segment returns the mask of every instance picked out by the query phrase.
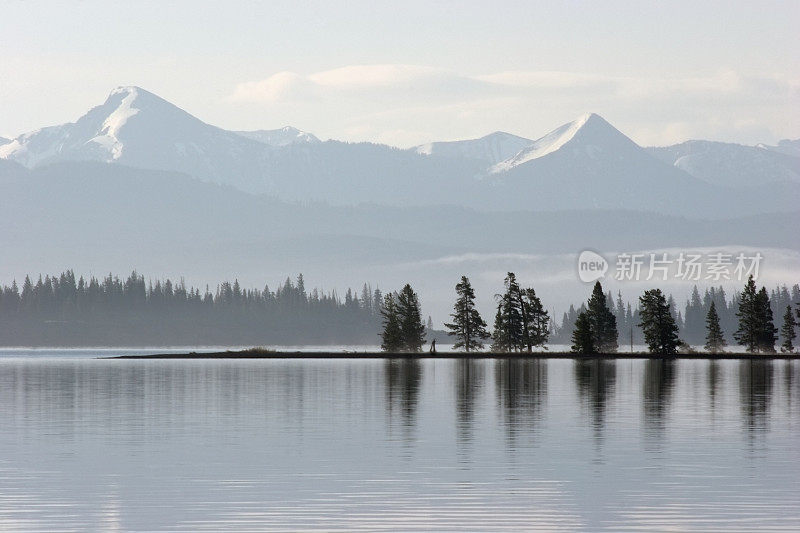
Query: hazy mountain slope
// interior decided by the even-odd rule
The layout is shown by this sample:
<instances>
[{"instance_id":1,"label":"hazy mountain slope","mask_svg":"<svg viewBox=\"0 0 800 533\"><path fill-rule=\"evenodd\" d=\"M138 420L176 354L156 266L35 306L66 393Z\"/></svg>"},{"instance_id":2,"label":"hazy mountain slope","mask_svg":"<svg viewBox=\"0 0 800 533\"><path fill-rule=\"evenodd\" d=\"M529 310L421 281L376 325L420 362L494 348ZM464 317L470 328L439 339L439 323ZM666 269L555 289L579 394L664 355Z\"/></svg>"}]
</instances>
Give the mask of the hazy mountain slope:
<instances>
[{"instance_id":1,"label":"hazy mountain slope","mask_svg":"<svg viewBox=\"0 0 800 533\"><path fill-rule=\"evenodd\" d=\"M757 145L757 147L791 156L800 158L800 139L791 140L789 139L779 140L777 145L773 146L762 144Z\"/></svg>"},{"instance_id":2,"label":"hazy mountain slope","mask_svg":"<svg viewBox=\"0 0 800 533\"><path fill-rule=\"evenodd\" d=\"M286 200L317 201L347 205L370 202L392 205L428 205L449 204L474 205L480 202L475 180L470 178L481 172L484 166L482 162L470 159L453 159L441 157L425 157L409 151L372 143L345 143L337 141L328 141L314 145L292 145L270 154L266 180L270 184L267 193Z\"/></svg>"},{"instance_id":3,"label":"hazy mountain slope","mask_svg":"<svg viewBox=\"0 0 800 533\"><path fill-rule=\"evenodd\" d=\"M498 131L477 139L457 141L434 142L421 145L410 149L419 154L442 156L442 157L475 159L484 162L488 167L513 156L531 144L532 140L507 133Z\"/></svg>"},{"instance_id":4,"label":"hazy mountain slope","mask_svg":"<svg viewBox=\"0 0 800 533\"><path fill-rule=\"evenodd\" d=\"M584 248L603 252L731 247L769 248L800 251L799 213L737 217L726 220L704 220L629 211L583 210L552 212L484 212L456 206L400 207L369 205L351 207L316 204L291 204L190 178L186 175L92 162L65 162L30 170L8 161L0 163L0 251L0 278L6 282L30 272L59 272L68 267L84 274L123 273L135 268L151 276L186 277L188 282L200 285L238 277L247 287L280 282L289 274L304 273L310 285L341 289L368 281L392 290L409 281L421 292L425 312L442 321L452 309L453 285L461 274L470 275L478 288L484 313L491 313L503 273L514 269L535 285L548 306L561 306L585 298L586 287L575 282L574 257ZM771 251L765 261L791 278L797 263L784 266ZM639 286L625 295L635 299Z\"/></svg>"},{"instance_id":5,"label":"hazy mountain slope","mask_svg":"<svg viewBox=\"0 0 800 533\"><path fill-rule=\"evenodd\" d=\"M11 142L11 139L3 138L5 137L0 137L0 146L7 144Z\"/></svg>"},{"instance_id":6,"label":"hazy mountain slope","mask_svg":"<svg viewBox=\"0 0 800 533\"><path fill-rule=\"evenodd\" d=\"M661 160L705 181L719 185L739 187L763 185L778 181L791 181L800 182L800 158L758 147L727 143L695 140L671 146L646 148L648 152Z\"/></svg>"},{"instance_id":7,"label":"hazy mountain slope","mask_svg":"<svg viewBox=\"0 0 800 533\"><path fill-rule=\"evenodd\" d=\"M358 253L383 261L445 253L448 249L475 252L562 253L593 247L602 249L739 244L800 248L795 230L798 214L768 215L712 221L621 211L510 212L504 213L481 212L461 207L394 208L376 205L355 207L291 204L244 193L235 189L201 182L182 175L95 163L64 163L30 171L27 180L9 181L0 169L0 197L13 198L0 213L0 233L4 247L24 246L28 252L56 254L47 250L63 247L67 243L101 248L109 255L128 249L139 254L139 245L157 243L173 247L179 252L185 247L246 243L254 249L247 254L260 257L264 252L258 244L312 238L315 245L307 250L307 256L324 262L327 255L340 253L335 243L324 240L332 236L408 244L396 250L385 246L386 257L370 244Z\"/></svg>"},{"instance_id":8,"label":"hazy mountain slope","mask_svg":"<svg viewBox=\"0 0 800 533\"><path fill-rule=\"evenodd\" d=\"M321 142L317 137L310 133L299 130L290 126L287 126L282 128L273 130L236 131L237 134L273 147L281 147L293 144L315 144Z\"/></svg>"}]
</instances>

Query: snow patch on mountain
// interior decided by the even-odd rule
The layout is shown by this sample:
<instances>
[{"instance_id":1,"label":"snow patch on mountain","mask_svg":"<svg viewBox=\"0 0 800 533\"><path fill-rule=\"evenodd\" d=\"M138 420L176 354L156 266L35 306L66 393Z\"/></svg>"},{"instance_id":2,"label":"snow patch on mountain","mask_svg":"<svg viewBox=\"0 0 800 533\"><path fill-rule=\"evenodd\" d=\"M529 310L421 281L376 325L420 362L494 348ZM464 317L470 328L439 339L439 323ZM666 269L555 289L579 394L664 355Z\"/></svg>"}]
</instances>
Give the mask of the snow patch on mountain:
<instances>
[{"instance_id":1,"label":"snow patch on mountain","mask_svg":"<svg viewBox=\"0 0 800 533\"><path fill-rule=\"evenodd\" d=\"M274 147L280 147L297 144L316 144L321 142L315 135L290 126L286 126L280 129L268 130L242 131L235 131L234 133L252 140Z\"/></svg>"},{"instance_id":2,"label":"snow patch on mountain","mask_svg":"<svg viewBox=\"0 0 800 533\"><path fill-rule=\"evenodd\" d=\"M457 141L432 142L414 147L410 149L420 155L465 158L484 161L490 166L513 156L533 142L532 140L504 132L498 131L480 138Z\"/></svg>"},{"instance_id":3,"label":"snow patch on mountain","mask_svg":"<svg viewBox=\"0 0 800 533\"><path fill-rule=\"evenodd\" d=\"M490 169L490 173L495 174L507 171L513 168L528 162L545 156L558 150L574 138L577 133L588 123L591 118L597 116L592 113L588 113L569 123L565 124L541 138L535 141L528 147L522 150L512 157L497 163Z\"/></svg>"},{"instance_id":4,"label":"snow patch on mountain","mask_svg":"<svg viewBox=\"0 0 800 533\"><path fill-rule=\"evenodd\" d=\"M94 137L86 142L93 142L99 145L109 152L112 160L117 160L122 155L123 145L118 136L121 129L129 119L140 111L132 106L138 95L138 90L134 87L120 87L112 92L111 96L118 94L125 94L119 106L104 120L99 135Z\"/></svg>"}]
</instances>

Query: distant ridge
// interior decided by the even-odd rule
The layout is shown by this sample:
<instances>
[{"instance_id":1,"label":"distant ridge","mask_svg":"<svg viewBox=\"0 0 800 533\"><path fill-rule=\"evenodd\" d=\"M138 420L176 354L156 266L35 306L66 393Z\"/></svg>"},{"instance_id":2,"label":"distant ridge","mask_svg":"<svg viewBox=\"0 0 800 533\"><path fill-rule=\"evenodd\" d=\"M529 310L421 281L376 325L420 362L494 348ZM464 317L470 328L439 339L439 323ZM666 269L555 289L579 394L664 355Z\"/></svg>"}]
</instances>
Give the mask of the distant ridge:
<instances>
[{"instance_id":1,"label":"distant ridge","mask_svg":"<svg viewBox=\"0 0 800 533\"><path fill-rule=\"evenodd\" d=\"M258 141L264 144L275 147L280 147L295 144L315 144L321 142L317 137L310 133L302 131L290 126L286 126L279 129L271 130L237 131L235 133L247 138Z\"/></svg>"},{"instance_id":2,"label":"distant ridge","mask_svg":"<svg viewBox=\"0 0 800 533\"><path fill-rule=\"evenodd\" d=\"M456 141L434 142L417 146L411 149L419 154L449 157L457 157L474 159L482 161L489 165L493 165L518 153L533 142L529 139L498 131L477 139Z\"/></svg>"},{"instance_id":3,"label":"distant ridge","mask_svg":"<svg viewBox=\"0 0 800 533\"><path fill-rule=\"evenodd\" d=\"M792 152L797 142L783 141L776 147L744 147L699 141L658 149L643 149L599 115L590 112L534 140L502 132L462 141L434 142L404 150L373 143L323 142L312 134L290 126L252 131L228 131L206 123L141 87L127 86L114 89L104 101L74 122L44 128L21 135L0 147L0 157L31 168L72 161L98 162L154 170L183 173L202 180L233 187L251 194L264 194L287 201L353 205L363 203L397 206L451 205L494 210L626 209L677 215L727 217L735 205L742 215L793 210L800 192L796 158L783 152Z\"/></svg>"}]
</instances>

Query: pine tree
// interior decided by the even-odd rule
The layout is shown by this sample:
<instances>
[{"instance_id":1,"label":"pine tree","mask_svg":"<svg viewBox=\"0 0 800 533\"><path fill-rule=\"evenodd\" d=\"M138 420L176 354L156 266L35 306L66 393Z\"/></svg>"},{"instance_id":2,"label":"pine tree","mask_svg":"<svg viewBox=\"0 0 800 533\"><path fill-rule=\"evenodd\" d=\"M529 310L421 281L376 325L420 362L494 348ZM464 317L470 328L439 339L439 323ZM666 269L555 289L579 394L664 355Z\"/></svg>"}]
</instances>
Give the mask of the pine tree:
<instances>
[{"instance_id":1,"label":"pine tree","mask_svg":"<svg viewBox=\"0 0 800 533\"><path fill-rule=\"evenodd\" d=\"M745 347L747 352L754 353L757 351L759 344L759 337L760 323L757 302L757 292L755 282L751 274L739 298L739 303L736 315L739 320L738 328L734 335L735 340L741 345Z\"/></svg>"},{"instance_id":2,"label":"pine tree","mask_svg":"<svg viewBox=\"0 0 800 533\"><path fill-rule=\"evenodd\" d=\"M510 351L508 338L506 334L506 328L504 322L502 310L502 302L499 302L497 308L492 335L492 341L491 350L494 352L506 352Z\"/></svg>"},{"instance_id":3,"label":"pine tree","mask_svg":"<svg viewBox=\"0 0 800 533\"><path fill-rule=\"evenodd\" d=\"M547 342L549 335L549 314L544 308L533 288L528 288L521 291L519 295L521 312L523 319L523 342L529 353L534 346L542 346Z\"/></svg>"},{"instance_id":4,"label":"pine tree","mask_svg":"<svg viewBox=\"0 0 800 533\"><path fill-rule=\"evenodd\" d=\"M751 274L739 298L738 310L736 314L739 320L738 328L734 336L737 342L745 347L748 353L774 353L777 329L774 325L773 316L770 304L770 299L765 287L758 292L752 275Z\"/></svg>"},{"instance_id":5,"label":"pine tree","mask_svg":"<svg viewBox=\"0 0 800 533\"><path fill-rule=\"evenodd\" d=\"M401 343L402 350L409 352L420 352L425 342L425 327L422 321L420 304L418 297L409 284L406 284L397 296L396 305L396 311L399 323Z\"/></svg>"},{"instance_id":6,"label":"pine tree","mask_svg":"<svg viewBox=\"0 0 800 533\"><path fill-rule=\"evenodd\" d=\"M781 330L781 337L783 338L783 342L781 346L781 351L784 353L792 353L794 350L793 341L796 337L795 328L797 324L795 317L792 311L791 305L787 305L783 320L783 324Z\"/></svg>"},{"instance_id":7,"label":"pine tree","mask_svg":"<svg viewBox=\"0 0 800 533\"><path fill-rule=\"evenodd\" d=\"M756 302L756 308L758 313L759 323L758 345L759 349L762 353L775 353L775 343L777 339L777 329L774 325L773 315L770 303L770 299L765 287L762 288L757 295Z\"/></svg>"},{"instance_id":8,"label":"pine tree","mask_svg":"<svg viewBox=\"0 0 800 533\"><path fill-rule=\"evenodd\" d=\"M580 312L575 322L575 327L572 334L572 346L571 348L573 353L586 355L595 353L594 339L591 322L587 312Z\"/></svg>"},{"instance_id":9,"label":"pine tree","mask_svg":"<svg viewBox=\"0 0 800 533\"><path fill-rule=\"evenodd\" d=\"M716 306L714 301L712 301L709 308L706 318L706 328L707 332L706 339L705 348L709 353L716 354L722 352L724 347L726 344L722 330L720 326L720 320L716 310Z\"/></svg>"},{"instance_id":10,"label":"pine tree","mask_svg":"<svg viewBox=\"0 0 800 533\"><path fill-rule=\"evenodd\" d=\"M650 352L667 355L673 355L677 353L677 349L681 342L678 337L678 329L670 306L660 289L653 289L644 292L640 299L640 321L639 325L643 332L645 340Z\"/></svg>"},{"instance_id":11,"label":"pine tree","mask_svg":"<svg viewBox=\"0 0 800 533\"><path fill-rule=\"evenodd\" d=\"M498 313L495 320L495 330L493 334L493 351L508 352L521 350L525 343L525 328L521 306L520 289L514 273L509 272L504 281L505 291L504 295L498 295Z\"/></svg>"},{"instance_id":12,"label":"pine tree","mask_svg":"<svg viewBox=\"0 0 800 533\"><path fill-rule=\"evenodd\" d=\"M402 338L396 304L396 299L394 293L387 293L384 298L380 313L383 319L383 327L381 349L387 352L399 352L402 346Z\"/></svg>"},{"instance_id":13,"label":"pine tree","mask_svg":"<svg viewBox=\"0 0 800 533\"><path fill-rule=\"evenodd\" d=\"M474 350L479 350L483 348L483 341L491 336L486 330L487 325L481 317L475 306L475 293L467 276L462 276L461 281L455 286L458 297L454 306L454 311L451 315L453 322L444 324L449 331L447 334L456 338L455 349L462 348L467 352Z\"/></svg>"},{"instance_id":14,"label":"pine tree","mask_svg":"<svg viewBox=\"0 0 800 533\"><path fill-rule=\"evenodd\" d=\"M618 345L618 336L616 318L609 309L606 302L606 297L599 281L597 281L594 286L592 294L588 302L587 313L591 326L593 338L593 345L599 352L616 352Z\"/></svg>"}]
</instances>

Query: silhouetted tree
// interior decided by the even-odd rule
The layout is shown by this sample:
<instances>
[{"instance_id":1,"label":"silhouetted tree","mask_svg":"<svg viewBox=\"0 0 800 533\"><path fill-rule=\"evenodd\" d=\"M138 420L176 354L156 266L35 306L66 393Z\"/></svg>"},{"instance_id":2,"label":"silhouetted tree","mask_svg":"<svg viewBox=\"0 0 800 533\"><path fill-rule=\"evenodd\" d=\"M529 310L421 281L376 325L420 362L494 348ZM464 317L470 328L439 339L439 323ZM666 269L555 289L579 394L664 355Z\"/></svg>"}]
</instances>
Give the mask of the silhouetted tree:
<instances>
[{"instance_id":1,"label":"silhouetted tree","mask_svg":"<svg viewBox=\"0 0 800 533\"><path fill-rule=\"evenodd\" d=\"M520 351L525 343L525 329L521 307L520 290L514 273L509 272L504 280L505 292L501 295L497 295L498 303L498 309L495 319L492 350L500 352Z\"/></svg>"},{"instance_id":2,"label":"silhouetted tree","mask_svg":"<svg viewBox=\"0 0 800 533\"><path fill-rule=\"evenodd\" d=\"M756 305L760 326L758 338L758 342L759 350L763 353L775 353L775 345L777 338L777 333L778 329L774 326L773 312L770 303L770 299L765 287L762 288L757 295L756 301Z\"/></svg>"},{"instance_id":3,"label":"silhouetted tree","mask_svg":"<svg viewBox=\"0 0 800 533\"><path fill-rule=\"evenodd\" d=\"M739 321L737 330L734 337L738 343L744 346L749 353L764 352L774 352L776 328L774 327L773 318L768 295L766 289L762 287L761 291L757 291L754 279L751 274L739 298L737 316Z\"/></svg>"},{"instance_id":4,"label":"silhouetted tree","mask_svg":"<svg viewBox=\"0 0 800 533\"><path fill-rule=\"evenodd\" d=\"M571 349L573 353L580 354L591 354L596 352L594 341L594 337L592 333L592 324L587 312L584 311L578 314L572 336L572 345Z\"/></svg>"},{"instance_id":5,"label":"silhouetted tree","mask_svg":"<svg viewBox=\"0 0 800 533\"><path fill-rule=\"evenodd\" d=\"M756 302L757 296L757 290L753 276L751 274L740 296L739 300L738 311L735 313L739 320L739 325L734 337L739 344L745 347L748 352L755 353L758 347L759 341L760 321Z\"/></svg>"},{"instance_id":6,"label":"silhouetted tree","mask_svg":"<svg viewBox=\"0 0 800 533\"><path fill-rule=\"evenodd\" d=\"M529 288L519 291L520 306L523 320L523 342L527 348L528 353L532 351L532 347L537 346L542 346L547 342L549 334L549 314L544 308L533 288Z\"/></svg>"},{"instance_id":7,"label":"silhouetted tree","mask_svg":"<svg viewBox=\"0 0 800 533\"><path fill-rule=\"evenodd\" d=\"M720 324L719 316L716 310L715 302L712 301L706 317L706 337L705 350L713 354L720 353L726 344Z\"/></svg>"},{"instance_id":8,"label":"silhouetted tree","mask_svg":"<svg viewBox=\"0 0 800 533\"><path fill-rule=\"evenodd\" d=\"M618 336L616 319L614 315L607 306L606 297L603 292L601 284L598 280L594 286L592 294L588 302L587 309L587 316L591 324L591 330L593 338L593 344L596 349L601 352L616 352L618 345Z\"/></svg>"},{"instance_id":9,"label":"silhouetted tree","mask_svg":"<svg viewBox=\"0 0 800 533\"><path fill-rule=\"evenodd\" d=\"M383 319L383 330L381 336L382 340L381 347L383 351L392 352L397 352L401 350L402 346L402 335L400 327L400 322L397 310L395 293L389 293L385 295L382 307L380 312Z\"/></svg>"},{"instance_id":10,"label":"silhouetted tree","mask_svg":"<svg viewBox=\"0 0 800 533\"><path fill-rule=\"evenodd\" d=\"M406 284L397 296L396 303L396 311L399 324L401 340L401 347L404 351L413 352L420 352L425 342L425 327L422 322L421 313L421 309L418 297L409 284Z\"/></svg>"},{"instance_id":11,"label":"silhouetted tree","mask_svg":"<svg viewBox=\"0 0 800 533\"><path fill-rule=\"evenodd\" d=\"M783 320L781 331L781 336L783 340L781 347L781 351L784 353L792 353L794 350L793 342L796 337L795 328L797 324L794 314L790 305L787 305Z\"/></svg>"},{"instance_id":12,"label":"silhouetted tree","mask_svg":"<svg viewBox=\"0 0 800 533\"><path fill-rule=\"evenodd\" d=\"M454 345L454 349L463 348L467 352L474 350L479 350L483 348L483 341L491 336L486 330L486 324L475 306L475 293L467 276L462 276L461 281L455 286L458 297L454 305L454 312L450 315L453 319L452 323L446 323L445 327L449 330L448 335L455 337L456 341Z\"/></svg>"},{"instance_id":13,"label":"silhouetted tree","mask_svg":"<svg viewBox=\"0 0 800 533\"><path fill-rule=\"evenodd\" d=\"M675 355L680 342L678 336L678 329L673 314L667 301L660 289L653 289L644 292L640 299L640 321L639 325L643 332L646 343L650 352L668 355Z\"/></svg>"}]
</instances>

